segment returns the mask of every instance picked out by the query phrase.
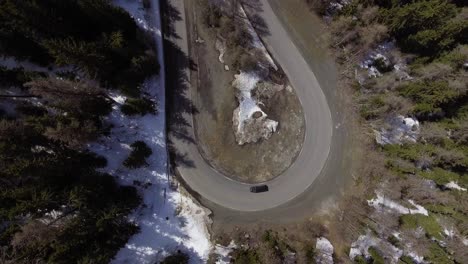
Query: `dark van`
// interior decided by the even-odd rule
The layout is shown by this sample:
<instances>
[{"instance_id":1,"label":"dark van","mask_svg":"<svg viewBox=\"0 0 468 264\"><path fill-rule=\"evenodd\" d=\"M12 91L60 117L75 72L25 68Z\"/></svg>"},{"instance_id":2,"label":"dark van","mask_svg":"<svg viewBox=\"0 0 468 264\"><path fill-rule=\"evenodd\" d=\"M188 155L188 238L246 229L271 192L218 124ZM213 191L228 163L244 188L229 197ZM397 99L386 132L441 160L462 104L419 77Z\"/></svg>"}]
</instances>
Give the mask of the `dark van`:
<instances>
[{"instance_id":1,"label":"dark van","mask_svg":"<svg viewBox=\"0 0 468 264\"><path fill-rule=\"evenodd\" d=\"M258 186L254 186L250 187L250 191L253 193L257 193L266 192L269 190L267 185L256 185Z\"/></svg>"}]
</instances>

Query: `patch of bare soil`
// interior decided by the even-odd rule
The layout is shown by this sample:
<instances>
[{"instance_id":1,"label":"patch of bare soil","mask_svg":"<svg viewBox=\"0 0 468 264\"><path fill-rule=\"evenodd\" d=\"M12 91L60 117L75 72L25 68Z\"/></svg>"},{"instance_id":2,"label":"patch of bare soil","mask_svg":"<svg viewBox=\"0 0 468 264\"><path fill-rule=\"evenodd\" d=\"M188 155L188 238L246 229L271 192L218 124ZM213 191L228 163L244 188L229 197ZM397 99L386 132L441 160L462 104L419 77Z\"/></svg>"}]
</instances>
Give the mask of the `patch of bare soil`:
<instances>
[{"instance_id":1,"label":"patch of bare soil","mask_svg":"<svg viewBox=\"0 0 468 264\"><path fill-rule=\"evenodd\" d=\"M231 84L236 73L234 69L236 54L228 49L224 56L225 64L231 68L228 72L219 60L219 52L215 49L216 41L215 31L207 26L203 20L206 1L186 1L190 31L191 45L190 51L193 60L198 66L191 76L193 102L196 109L194 116L194 124L200 152L211 166L225 175L235 180L250 183L263 182L272 179L280 174L289 167L300 152L304 137L305 124L301 104L293 89L283 89L275 93L270 97L262 101L262 109L268 114L268 118L279 122L277 132L272 135L270 139L240 146L236 142L233 129L232 117L234 109L237 107L236 90Z\"/></svg>"}]
</instances>

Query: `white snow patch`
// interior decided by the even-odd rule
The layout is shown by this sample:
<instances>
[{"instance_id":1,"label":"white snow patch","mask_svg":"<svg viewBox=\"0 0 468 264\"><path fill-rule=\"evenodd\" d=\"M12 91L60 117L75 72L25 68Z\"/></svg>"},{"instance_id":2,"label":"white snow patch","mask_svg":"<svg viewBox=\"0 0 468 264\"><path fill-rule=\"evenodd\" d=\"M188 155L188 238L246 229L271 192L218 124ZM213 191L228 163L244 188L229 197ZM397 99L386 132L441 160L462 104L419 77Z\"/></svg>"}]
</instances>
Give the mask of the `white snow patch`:
<instances>
[{"instance_id":1,"label":"white snow patch","mask_svg":"<svg viewBox=\"0 0 468 264\"><path fill-rule=\"evenodd\" d=\"M362 69L367 69L368 71L368 77L373 78L377 77L382 76L382 73L374 66L376 61L378 60L382 60L384 64L389 65L390 65L390 61L385 55L381 54L384 53L388 49L384 44L383 48L378 48L374 51L370 52L366 57L359 65Z\"/></svg>"},{"instance_id":2,"label":"white snow patch","mask_svg":"<svg viewBox=\"0 0 468 264\"><path fill-rule=\"evenodd\" d=\"M328 7L327 8L327 14L328 16L332 16L334 14L338 11L339 11L344 7L350 3L352 1L346 0L337 0L339 1L334 1L330 2Z\"/></svg>"},{"instance_id":3,"label":"white snow patch","mask_svg":"<svg viewBox=\"0 0 468 264\"><path fill-rule=\"evenodd\" d=\"M455 234L455 229L451 228L444 227L443 234L444 232L444 235L450 238L453 238Z\"/></svg>"},{"instance_id":4,"label":"white snow patch","mask_svg":"<svg viewBox=\"0 0 468 264\"><path fill-rule=\"evenodd\" d=\"M351 245L349 256L351 260L358 256L363 256L366 258L372 257L369 252L369 248L379 249L383 255L383 257L390 260L390 263L398 263L398 261L403 254L403 250L400 249L394 246L387 241L381 239L373 236L370 231L367 231L366 235L362 235L354 242Z\"/></svg>"},{"instance_id":5,"label":"white snow patch","mask_svg":"<svg viewBox=\"0 0 468 264\"><path fill-rule=\"evenodd\" d=\"M377 48L369 52L359 64L360 69L367 69L367 77L357 76L359 83L362 84L368 78L373 78L378 77L383 75L375 66L375 62L378 60L382 60L386 67L392 67L392 61L388 58L392 55L389 55L391 51L395 49L395 43L387 41L377 46ZM399 59L399 61L393 63L393 69L397 76L399 80L410 80L414 79L407 73L407 65L405 61Z\"/></svg>"},{"instance_id":6,"label":"white snow patch","mask_svg":"<svg viewBox=\"0 0 468 264\"><path fill-rule=\"evenodd\" d=\"M419 256L417 253L410 251L412 252L408 252L407 255L408 256L413 259L413 261L417 264L424 264L428 262L424 261L424 257L423 256Z\"/></svg>"},{"instance_id":7,"label":"white snow patch","mask_svg":"<svg viewBox=\"0 0 468 264\"><path fill-rule=\"evenodd\" d=\"M230 255L233 250L237 248L237 246L234 241L231 241L229 245L228 246L224 246L220 245L219 244L215 246L214 253L217 255L216 264L227 264L231 263L231 259Z\"/></svg>"},{"instance_id":8,"label":"white snow patch","mask_svg":"<svg viewBox=\"0 0 468 264\"><path fill-rule=\"evenodd\" d=\"M324 264L333 264L333 256L334 248L330 241L327 238L323 237L319 237L316 242L316 246L315 247L317 252L316 253L315 259L317 263Z\"/></svg>"},{"instance_id":9,"label":"white snow patch","mask_svg":"<svg viewBox=\"0 0 468 264\"><path fill-rule=\"evenodd\" d=\"M449 183L445 184L445 188L456 190L463 191L467 191L467 189L462 187L458 185L458 183L454 181L450 181Z\"/></svg>"},{"instance_id":10,"label":"white snow patch","mask_svg":"<svg viewBox=\"0 0 468 264\"><path fill-rule=\"evenodd\" d=\"M43 217L38 220L44 224L48 225L50 224L61 217L63 214L63 212L56 210L52 210L52 211L45 213Z\"/></svg>"},{"instance_id":11,"label":"white snow patch","mask_svg":"<svg viewBox=\"0 0 468 264\"><path fill-rule=\"evenodd\" d=\"M370 53L367 58L360 63L360 67L368 70L368 76L371 78L382 76L382 75L378 69L374 66L375 62L380 59L386 64L390 63L387 57L382 54L378 52L374 52L376 53Z\"/></svg>"},{"instance_id":12,"label":"white snow patch","mask_svg":"<svg viewBox=\"0 0 468 264\"><path fill-rule=\"evenodd\" d=\"M239 106L234 111L233 124L235 128L236 140L241 145L247 142L254 142L260 138L267 138L277 130L278 122L273 120L267 119L267 114L261 110L258 103L252 96L251 92L256 86L260 79L260 78L255 72L242 72L241 70L240 74L235 75L235 79L232 84L232 85L240 91L237 97L239 102ZM256 112L260 116L253 116Z\"/></svg>"},{"instance_id":13,"label":"white snow patch","mask_svg":"<svg viewBox=\"0 0 468 264\"><path fill-rule=\"evenodd\" d=\"M224 59L224 55L226 51L226 44L224 39L221 39L218 37L215 43L215 47L218 52L220 53L218 58L219 62L223 64L225 63Z\"/></svg>"},{"instance_id":14,"label":"white snow patch","mask_svg":"<svg viewBox=\"0 0 468 264\"><path fill-rule=\"evenodd\" d=\"M142 198L143 205L128 217L140 227L140 232L132 237L113 259L112 263L156 263L166 256L180 250L190 256L190 263L205 263L212 248L205 220L207 216L204 209L199 206L177 189L177 183L170 178L168 170L165 124L165 110L164 69L159 75L148 79L143 86L142 93L147 94L149 98L158 100L158 115L147 115L140 117L129 117L122 114L119 106L125 102L126 97L118 93L110 94L117 103L106 120L114 125L110 136L101 138L98 142L89 145L89 149L107 158L108 163L104 171L117 177L121 184L130 185L140 181L137 187ZM155 33L158 49L158 57L162 70L164 67L159 6L159 0L151 0L152 9L147 14L139 1L115 0L115 4L127 10L140 26ZM137 140L142 140L152 149L154 154L147 159L149 166L133 170L125 168L122 163L130 152L129 145Z\"/></svg>"},{"instance_id":15,"label":"white snow patch","mask_svg":"<svg viewBox=\"0 0 468 264\"><path fill-rule=\"evenodd\" d=\"M34 153L38 153L45 152L52 155L52 154L56 154L55 153L52 149L44 147L45 146L36 145L35 146L31 148L31 152Z\"/></svg>"},{"instance_id":16,"label":"white snow patch","mask_svg":"<svg viewBox=\"0 0 468 264\"><path fill-rule=\"evenodd\" d=\"M354 242L351 245L349 256L352 261L355 257L360 256L364 256L368 257L370 255L368 251L369 248L377 246L378 242L378 239L367 234L368 235L362 235Z\"/></svg>"},{"instance_id":17,"label":"white snow patch","mask_svg":"<svg viewBox=\"0 0 468 264\"><path fill-rule=\"evenodd\" d=\"M419 120L409 117L405 117L401 115L397 116L389 119L387 123L388 128L383 128L379 131L374 130L375 134L376 142L381 145L390 144L401 144L404 142L416 142L418 138L420 130Z\"/></svg>"},{"instance_id":18,"label":"white snow patch","mask_svg":"<svg viewBox=\"0 0 468 264\"><path fill-rule=\"evenodd\" d=\"M261 110L256 101L252 98L251 93L260 79L257 74L251 72L251 73L242 72L239 74L235 75L235 79L232 85L240 91L239 108L238 118L239 122L238 127L238 131L240 131L245 121L251 118L255 112L260 112L263 117L267 115Z\"/></svg>"},{"instance_id":19,"label":"white snow patch","mask_svg":"<svg viewBox=\"0 0 468 264\"><path fill-rule=\"evenodd\" d=\"M403 249L398 248L393 245L386 240L373 236L370 230L367 230L366 235L361 235L356 241L352 243L349 255L350 259L353 260L358 256L362 256L369 260L371 256L369 252L369 248L373 248L378 249L383 258L389 261L389 263L399 263L399 259L404 255L412 258L414 262L420 264L426 263L423 257L419 255L411 249L411 244L406 244ZM393 235L399 239L400 234L394 231Z\"/></svg>"},{"instance_id":20,"label":"white snow patch","mask_svg":"<svg viewBox=\"0 0 468 264\"><path fill-rule=\"evenodd\" d=\"M417 209L411 209L403 206L396 202L389 199L385 198L385 196L378 193L376 198L369 200L368 201L368 205L375 208L377 210L384 211L382 210L388 209L388 210L396 212L400 214L422 214L428 216L428 212L423 206L419 205L418 205L411 200L408 200L409 203Z\"/></svg>"}]
</instances>

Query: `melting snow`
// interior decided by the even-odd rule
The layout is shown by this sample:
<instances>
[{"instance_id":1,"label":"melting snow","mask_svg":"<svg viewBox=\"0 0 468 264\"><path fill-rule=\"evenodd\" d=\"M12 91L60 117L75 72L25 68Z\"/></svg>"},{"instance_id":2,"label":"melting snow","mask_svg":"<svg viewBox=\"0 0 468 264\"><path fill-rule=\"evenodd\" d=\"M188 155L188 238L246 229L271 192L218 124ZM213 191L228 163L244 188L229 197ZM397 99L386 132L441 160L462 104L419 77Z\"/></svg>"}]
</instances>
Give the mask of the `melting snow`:
<instances>
[{"instance_id":1,"label":"melting snow","mask_svg":"<svg viewBox=\"0 0 468 264\"><path fill-rule=\"evenodd\" d=\"M327 15L330 16L334 15L335 13L339 11L344 7L350 3L352 1L346 0L337 0L339 1L334 1L330 2L328 7L327 8Z\"/></svg>"},{"instance_id":2,"label":"melting snow","mask_svg":"<svg viewBox=\"0 0 468 264\"><path fill-rule=\"evenodd\" d=\"M390 63L389 59L383 54L387 54L390 51L394 49L394 45L395 46L393 42L385 42L381 44L380 44L376 49L368 53L361 63L360 62L359 66L364 69L368 69L368 76L371 77L377 77L382 75L377 69L374 65L376 60L381 59L382 59L385 64L390 64Z\"/></svg>"},{"instance_id":3,"label":"melting snow","mask_svg":"<svg viewBox=\"0 0 468 264\"><path fill-rule=\"evenodd\" d=\"M351 245L349 256L352 261L358 256L363 256L368 259L371 257L369 252L369 248L374 248L379 249L379 253L381 253L384 258L389 260L389 263L399 263L399 259L404 255L406 255L411 258L417 263L426 263L423 257L418 255L417 253L411 250L411 245L409 244L405 245L405 249L403 250L396 247L387 241L383 239L373 236L369 229L365 235L361 235L356 241L354 241Z\"/></svg>"},{"instance_id":4,"label":"melting snow","mask_svg":"<svg viewBox=\"0 0 468 264\"><path fill-rule=\"evenodd\" d=\"M233 121L235 129L236 137L237 142L242 145L247 142L256 142L260 137L267 138L276 131L278 122L273 120L267 119L267 114L263 112L256 101L252 96L251 92L256 86L260 79L256 73L250 72L249 73L243 72L236 75L232 85L239 90L238 99L239 103L239 107L234 110L234 116ZM255 116L256 113L261 116Z\"/></svg>"},{"instance_id":5,"label":"melting snow","mask_svg":"<svg viewBox=\"0 0 468 264\"><path fill-rule=\"evenodd\" d=\"M411 200L408 200L409 203L417 209L411 209L403 206L396 202L386 198L382 195L377 193L377 197L368 201L368 205L378 210L383 210L386 208L389 210L394 211L400 214L422 214L428 216L428 211L422 206L418 205Z\"/></svg>"},{"instance_id":6,"label":"melting snow","mask_svg":"<svg viewBox=\"0 0 468 264\"><path fill-rule=\"evenodd\" d=\"M457 190L462 191L467 191L467 189L460 186L459 186L457 182L451 181L449 183L445 184L445 188Z\"/></svg>"},{"instance_id":7,"label":"melting snow","mask_svg":"<svg viewBox=\"0 0 468 264\"><path fill-rule=\"evenodd\" d=\"M224 39L221 39L218 37L215 43L215 48L217 49L220 54L218 58L219 62L223 64L225 63L224 59L224 55L226 51L226 44Z\"/></svg>"},{"instance_id":8,"label":"melting snow","mask_svg":"<svg viewBox=\"0 0 468 264\"><path fill-rule=\"evenodd\" d=\"M386 121L389 128L383 128L379 131L374 131L376 136L376 142L381 145L390 144L401 144L406 141L412 142L416 142L418 138L420 129L419 121L417 119L409 117L405 117L401 115L397 116Z\"/></svg>"},{"instance_id":9,"label":"melting snow","mask_svg":"<svg viewBox=\"0 0 468 264\"><path fill-rule=\"evenodd\" d=\"M227 264L231 263L231 257L229 256L233 250L237 248L237 246L234 241L231 241L229 245L228 246L216 245L214 251L214 252L217 256L216 264Z\"/></svg>"},{"instance_id":10,"label":"melting snow","mask_svg":"<svg viewBox=\"0 0 468 264\"><path fill-rule=\"evenodd\" d=\"M51 224L52 223L56 220L60 218L63 214L63 212L55 210L52 210L52 211L45 213L45 214L39 221L47 225Z\"/></svg>"},{"instance_id":11,"label":"melting snow","mask_svg":"<svg viewBox=\"0 0 468 264\"><path fill-rule=\"evenodd\" d=\"M419 256L417 253L413 252L408 252L407 255L411 258L412 258L415 263L417 264L421 264L428 263L424 261L424 257L423 256Z\"/></svg>"},{"instance_id":12,"label":"melting snow","mask_svg":"<svg viewBox=\"0 0 468 264\"><path fill-rule=\"evenodd\" d=\"M388 263L398 263L399 259L403 254L403 250L400 249L394 246L387 241L379 238L372 235L368 229L366 235L362 235L354 242L351 245L349 256L351 260L358 256L363 256L366 258L370 258L371 256L369 252L369 248L379 249L379 253L381 253L385 259L389 259L391 261Z\"/></svg>"},{"instance_id":13,"label":"melting snow","mask_svg":"<svg viewBox=\"0 0 468 264\"><path fill-rule=\"evenodd\" d=\"M363 69L368 69L367 77L372 78L382 76L382 73L375 67L375 62L380 59L388 67L390 67L392 63L388 57L390 52L395 49L395 44L392 42L385 42L380 44L376 49L368 53L358 66ZM400 60L393 65L393 69L400 81L401 80L409 80L414 79L406 72L407 66L404 61ZM361 76L357 77L360 84L361 84L367 79Z\"/></svg>"},{"instance_id":14,"label":"melting snow","mask_svg":"<svg viewBox=\"0 0 468 264\"><path fill-rule=\"evenodd\" d=\"M326 238L322 237L319 237L316 242L316 247L315 245L316 250L316 254L315 259L317 263L326 264L330 264L334 263L333 260L333 256L334 248L330 241Z\"/></svg>"},{"instance_id":15,"label":"melting snow","mask_svg":"<svg viewBox=\"0 0 468 264\"><path fill-rule=\"evenodd\" d=\"M455 230L452 228L447 228L445 227L443 231L443 232L447 237L452 238L453 238L455 234Z\"/></svg>"},{"instance_id":16,"label":"melting snow","mask_svg":"<svg viewBox=\"0 0 468 264\"><path fill-rule=\"evenodd\" d=\"M238 121L239 119L238 130L241 130L243 125L245 121L251 118L255 112L261 112L262 116L266 115L260 108L257 104L257 102L253 99L251 95L251 91L253 90L260 79L256 73L250 73L242 72L239 74L235 75L235 79L232 85L240 91L239 106Z\"/></svg>"}]
</instances>

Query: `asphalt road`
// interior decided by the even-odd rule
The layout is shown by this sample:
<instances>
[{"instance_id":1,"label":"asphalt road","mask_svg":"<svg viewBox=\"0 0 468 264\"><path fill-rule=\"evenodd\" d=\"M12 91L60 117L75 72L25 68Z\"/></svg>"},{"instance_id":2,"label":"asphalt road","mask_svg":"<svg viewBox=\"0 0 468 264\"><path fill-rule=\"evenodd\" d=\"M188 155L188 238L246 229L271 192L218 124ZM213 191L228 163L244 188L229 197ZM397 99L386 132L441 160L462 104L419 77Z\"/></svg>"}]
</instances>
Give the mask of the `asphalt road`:
<instances>
[{"instance_id":1,"label":"asphalt road","mask_svg":"<svg viewBox=\"0 0 468 264\"><path fill-rule=\"evenodd\" d=\"M251 193L249 189L251 185L231 180L210 167L203 158L195 144L185 140L173 139L173 143L177 151L183 155L191 162L192 166L187 166L183 164L176 164L177 171L189 187L205 199L219 206L238 211L250 212L266 210L280 206L294 199L306 191L320 174L329 156L333 133L333 120L326 98L314 74L274 13L267 0L261 0L263 12L258 13L265 21L269 34L262 38L270 52L286 73L302 104L306 122L306 134L302 150L296 160L289 169L274 179L265 183L269 186L269 191L264 193ZM180 49L183 53L188 54L187 32L183 0L175 0L170 3L180 11L180 19L173 24L178 37L172 40ZM191 113L186 113L183 117L190 126L188 132L194 139L193 120ZM189 73L187 69L187 77Z\"/></svg>"}]
</instances>

